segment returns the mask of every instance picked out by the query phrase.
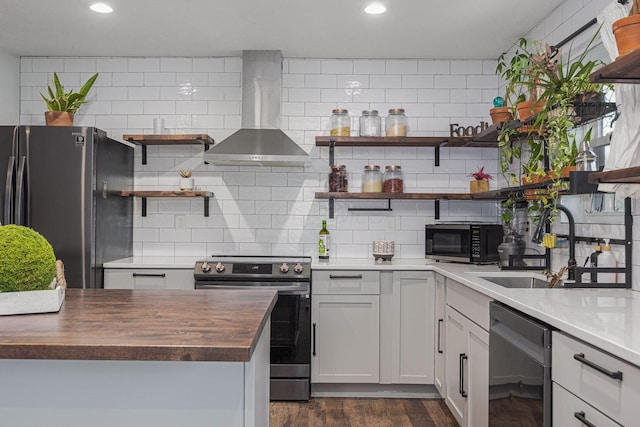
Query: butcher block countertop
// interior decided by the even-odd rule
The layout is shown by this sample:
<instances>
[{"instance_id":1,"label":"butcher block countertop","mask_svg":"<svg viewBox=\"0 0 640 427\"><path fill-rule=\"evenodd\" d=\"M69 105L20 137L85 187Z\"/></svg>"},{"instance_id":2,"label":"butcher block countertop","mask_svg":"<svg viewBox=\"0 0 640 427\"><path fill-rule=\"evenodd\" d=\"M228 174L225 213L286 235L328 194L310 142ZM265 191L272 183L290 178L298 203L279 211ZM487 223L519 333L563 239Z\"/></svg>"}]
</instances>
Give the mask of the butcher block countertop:
<instances>
[{"instance_id":1,"label":"butcher block countertop","mask_svg":"<svg viewBox=\"0 0 640 427\"><path fill-rule=\"evenodd\" d=\"M0 359L130 360L179 361L227 361L248 362L277 299L277 291L259 290L250 292L231 290L141 290L67 289L65 300L59 313L0 316Z\"/></svg>"}]
</instances>

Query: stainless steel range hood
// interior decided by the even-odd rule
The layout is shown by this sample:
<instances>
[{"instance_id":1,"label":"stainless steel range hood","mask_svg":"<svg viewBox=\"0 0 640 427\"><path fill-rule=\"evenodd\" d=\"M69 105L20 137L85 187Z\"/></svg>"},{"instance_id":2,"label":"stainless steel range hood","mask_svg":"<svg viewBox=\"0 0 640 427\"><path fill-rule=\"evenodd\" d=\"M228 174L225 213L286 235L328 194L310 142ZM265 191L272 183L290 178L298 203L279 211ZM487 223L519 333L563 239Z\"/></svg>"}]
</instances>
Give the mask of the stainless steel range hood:
<instances>
[{"instance_id":1,"label":"stainless steel range hood","mask_svg":"<svg viewBox=\"0 0 640 427\"><path fill-rule=\"evenodd\" d=\"M282 74L282 55L280 51L266 50L244 50L243 55L242 88L242 128L218 144L214 145L203 154L204 161L218 165L227 165L242 166L246 165L269 166L303 166L309 159L309 155L284 133L280 128L280 117Z\"/></svg>"}]
</instances>

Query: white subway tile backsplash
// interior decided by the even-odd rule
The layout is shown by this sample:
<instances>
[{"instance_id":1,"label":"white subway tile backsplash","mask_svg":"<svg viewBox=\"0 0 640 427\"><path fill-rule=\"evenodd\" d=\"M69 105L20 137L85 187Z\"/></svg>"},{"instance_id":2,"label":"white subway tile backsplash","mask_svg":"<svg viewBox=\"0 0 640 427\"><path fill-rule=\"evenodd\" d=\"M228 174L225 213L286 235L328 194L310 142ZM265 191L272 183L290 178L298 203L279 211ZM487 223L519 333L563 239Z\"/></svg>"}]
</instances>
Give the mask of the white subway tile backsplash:
<instances>
[{"instance_id":1,"label":"white subway tile backsplash","mask_svg":"<svg viewBox=\"0 0 640 427\"><path fill-rule=\"evenodd\" d=\"M386 60L386 74L418 74L418 60Z\"/></svg>"},{"instance_id":2,"label":"white subway tile backsplash","mask_svg":"<svg viewBox=\"0 0 640 427\"><path fill-rule=\"evenodd\" d=\"M375 89L380 88L388 89L393 88L402 88L402 75L370 75L370 87Z\"/></svg>"},{"instance_id":3,"label":"white subway tile backsplash","mask_svg":"<svg viewBox=\"0 0 640 427\"><path fill-rule=\"evenodd\" d=\"M423 74L443 75L451 73L451 61L443 60L419 60L418 63L418 73Z\"/></svg>"},{"instance_id":4,"label":"white subway tile backsplash","mask_svg":"<svg viewBox=\"0 0 640 427\"><path fill-rule=\"evenodd\" d=\"M322 60L290 59L286 60L288 64L288 72L291 74L320 74L322 71Z\"/></svg>"},{"instance_id":5,"label":"white subway tile backsplash","mask_svg":"<svg viewBox=\"0 0 640 427\"><path fill-rule=\"evenodd\" d=\"M466 75L483 74L483 62L480 60L457 60L451 62L451 74L461 74Z\"/></svg>"},{"instance_id":6,"label":"white subway tile backsplash","mask_svg":"<svg viewBox=\"0 0 640 427\"><path fill-rule=\"evenodd\" d=\"M354 72L354 65L352 60L321 60L321 72L323 75L330 74L350 74Z\"/></svg>"},{"instance_id":7,"label":"white subway tile backsplash","mask_svg":"<svg viewBox=\"0 0 640 427\"><path fill-rule=\"evenodd\" d=\"M161 58L160 63L160 71L164 73L165 72L189 72L193 71L193 58L185 58L171 57L169 58Z\"/></svg>"}]
</instances>

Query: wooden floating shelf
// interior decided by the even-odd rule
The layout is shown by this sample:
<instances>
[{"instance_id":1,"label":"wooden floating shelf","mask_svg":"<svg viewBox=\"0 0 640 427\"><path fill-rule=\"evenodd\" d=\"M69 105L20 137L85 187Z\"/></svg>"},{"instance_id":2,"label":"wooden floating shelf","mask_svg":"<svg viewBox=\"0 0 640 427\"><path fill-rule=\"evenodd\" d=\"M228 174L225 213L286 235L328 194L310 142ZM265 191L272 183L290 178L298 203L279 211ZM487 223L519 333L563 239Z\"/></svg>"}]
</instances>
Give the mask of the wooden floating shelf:
<instances>
[{"instance_id":1,"label":"wooden floating shelf","mask_svg":"<svg viewBox=\"0 0 640 427\"><path fill-rule=\"evenodd\" d=\"M156 135L153 134L149 135L123 135L123 139L138 145L199 145L203 144L214 145L214 140L209 135L205 134L160 134Z\"/></svg>"},{"instance_id":2,"label":"wooden floating shelf","mask_svg":"<svg viewBox=\"0 0 640 427\"><path fill-rule=\"evenodd\" d=\"M126 190L119 193L123 197L140 197L142 200L142 216L147 217L147 198L151 197L160 198L183 198L204 197L204 216L209 217L209 201L210 197L213 197L213 193L205 191L177 190L162 190L158 191L140 190Z\"/></svg>"},{"instance_id":3,"label":"wooden floating shelf","mask_svg":"<svg viewBox=\"0 0 640 427\"><path fill-rule=\"evenodd\" d=\"M395 193L361 193L339 192L315 192L315 199L340 199L363 200L384 200L393 199L416 200L472 200L476 195L482 193Z\"/></svg>"},{"instance_id":4,"label":"wooden floating shelf","mask_svg":"<svg viewBox=\"0 0 640 427\"><path fill-rule=\"evenodd\" d=\"M640 83L640 50L635 50L592 73L589 77L590 81L596 83Z\"/></svg>"},{"instance_id":5,"label":"wooden floating shelf","mask_svg":"<svg viewBox=\"0 0 640 427\"><path fill-rule=\"evenodd\" d=\"M595 172L589 175L589 182L594 184L603 183L629 183L640 184L640 166L633 167L601 172Z\"/></svg>"},{"instance_id":6,"label":"wooden floating shelf","mask_svg":"<svg viewBox=\"0 0 640 427\"><path fill-rule=\"evenodd\" d=\"M335 141L335 146L368 147L496 147L495 142L475 141L473 136L467 137L344 137L316 136L316 146L331 146L331 141Z\"/></svg>"}]
</instances>

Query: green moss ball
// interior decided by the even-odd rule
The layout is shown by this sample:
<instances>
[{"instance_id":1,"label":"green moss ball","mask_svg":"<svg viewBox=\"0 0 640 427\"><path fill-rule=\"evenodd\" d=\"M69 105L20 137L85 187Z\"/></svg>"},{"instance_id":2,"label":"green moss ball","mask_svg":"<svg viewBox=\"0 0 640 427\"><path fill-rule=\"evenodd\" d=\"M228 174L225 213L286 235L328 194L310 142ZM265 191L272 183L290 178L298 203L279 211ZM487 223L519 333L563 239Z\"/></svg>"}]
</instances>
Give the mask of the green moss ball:
<instances>
[{"instance_id":1,"label":"green moss ball","mask_svg":"<svg viewBox=\"0 0 640 427\"><path fill-rule=\"evenodd\" d=\"M49 289L51 283L56 274L56 259L52 246L41 234L28 227L13 225L0 226L0 292L8 292Z\"/></svg>"}]
</instances>

